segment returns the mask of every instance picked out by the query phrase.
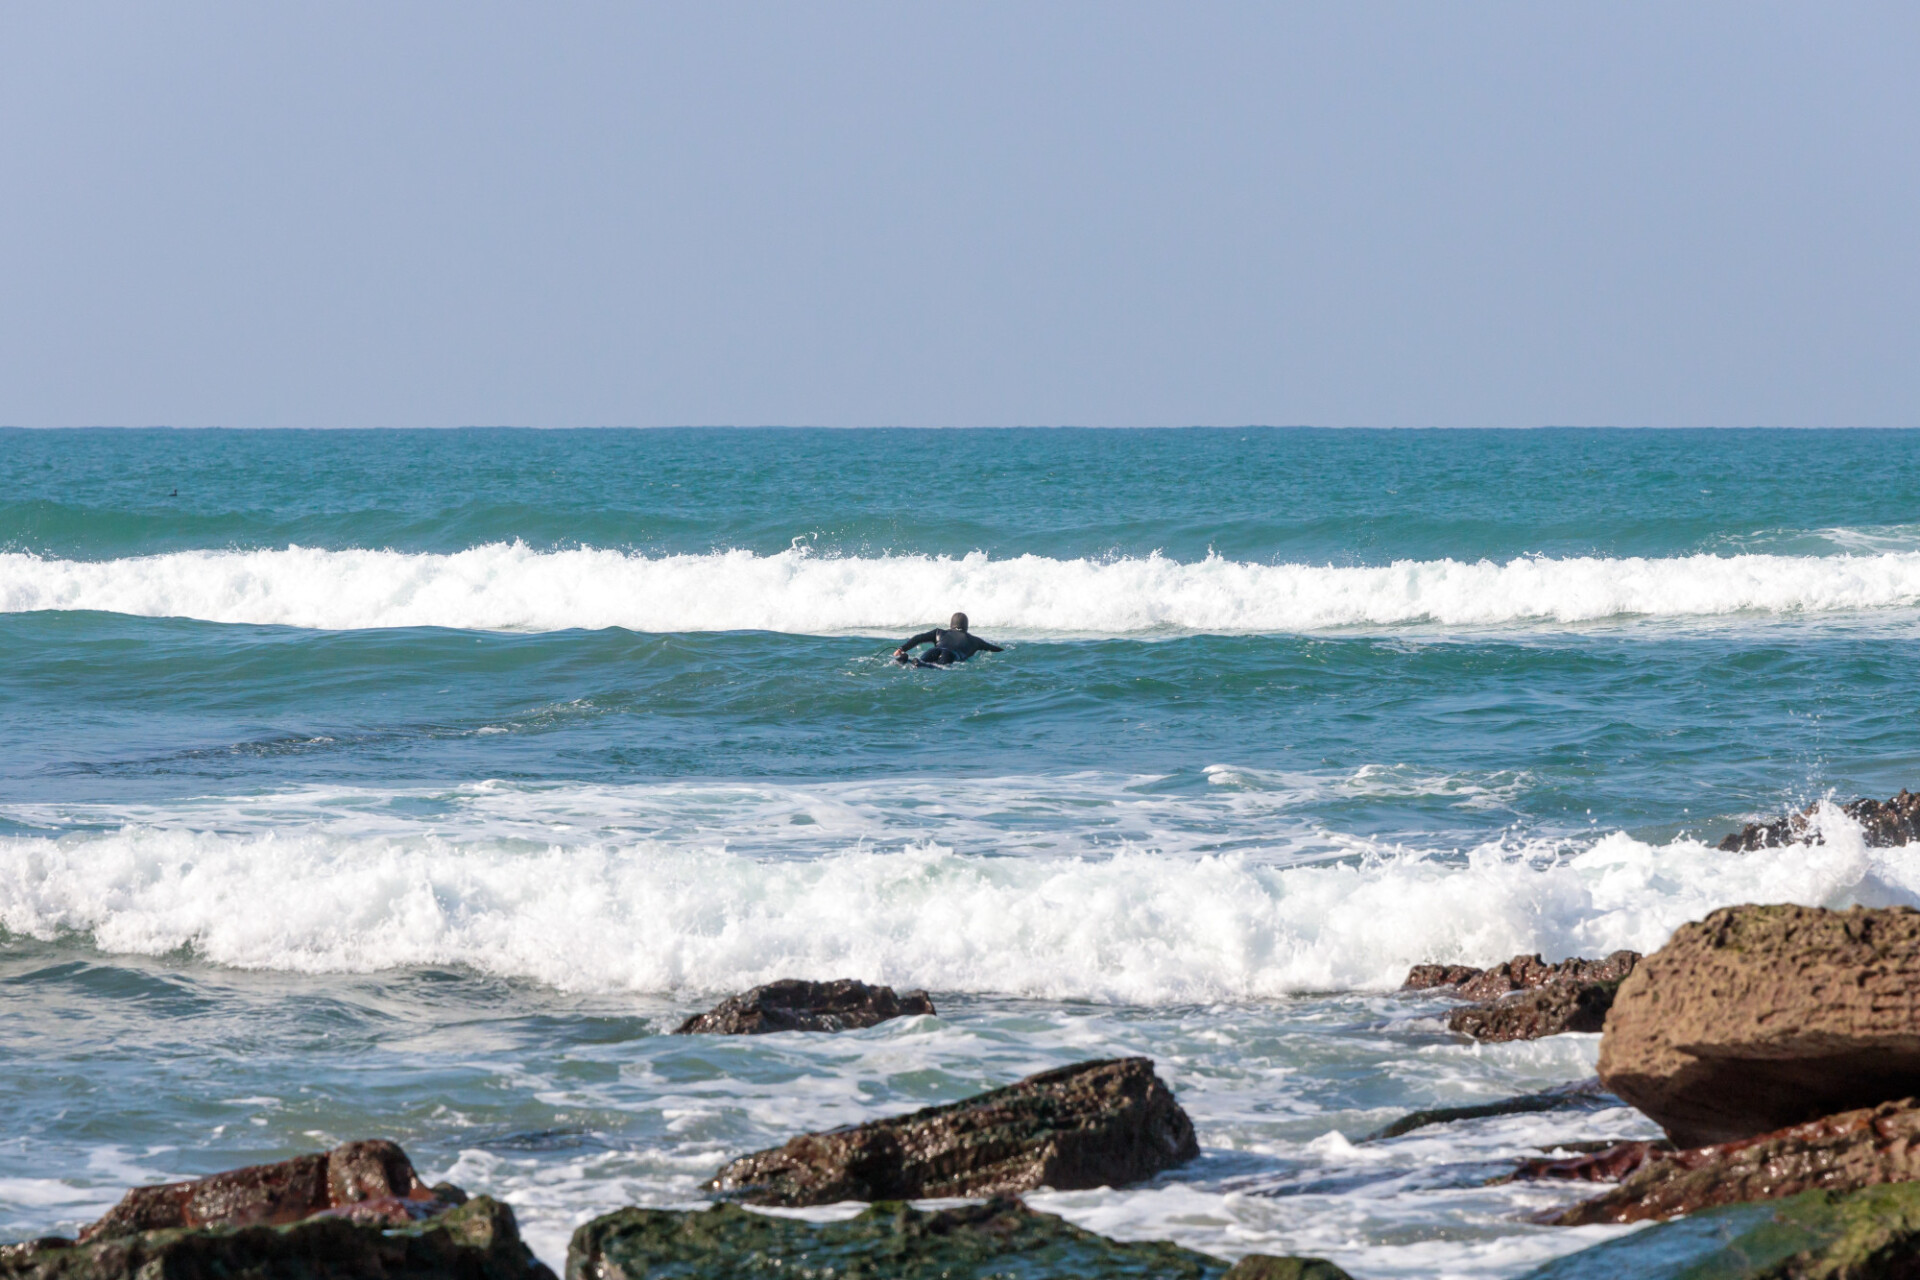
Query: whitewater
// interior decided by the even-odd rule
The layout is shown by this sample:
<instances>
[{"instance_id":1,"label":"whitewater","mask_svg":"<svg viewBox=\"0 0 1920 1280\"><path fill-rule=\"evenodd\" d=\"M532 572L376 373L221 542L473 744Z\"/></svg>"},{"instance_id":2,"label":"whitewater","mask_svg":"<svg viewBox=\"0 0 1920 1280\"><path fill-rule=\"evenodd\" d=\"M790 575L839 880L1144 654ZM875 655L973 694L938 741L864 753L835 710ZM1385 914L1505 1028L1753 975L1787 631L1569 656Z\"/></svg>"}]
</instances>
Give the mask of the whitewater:
<instances>
[{"instance_id":1,"label":"whitewater","mask_svg":"<svg viewBox=\"0 0 1920 1280\"><path fill-rule=\"evenodd\" d=\"M445 554L353 549L204 550L98 561L52 559L20 552L0 553L0 611L76 610L334 630L425 626L498 631L623 628L651 632L760 630L822 635L899 632L943 616L961 599L980 623L1008 634L1094 636L1295 632L1419 623L1464 626L1889 610L1920 605L1920 551L1808 556L1762 554L1398 561L1380 566L1262 564L1210 556L1187 564L1162 556L1058 559L1031 554L995 559L981 551L960 555L821 556L803 547L764 556L747 550L667 555L587 548L542 552L512 541Z\"/></svg>"},{"instance_id":2,"label":"whitewater","mask_svg":"<svg viewBox=\"0 0 1920 1280\"><path fill-rule=\"evenodd\" d=\"M1814 828L1824 839L1732 858L1695 839L1653 845L1616 832L1588 841L1494 842L1449 856L1367 848L1287 866L1253 852L1211 855L1121 844L1110 852L989 857L910 837L895 845L830 834L805 858L790 846L773 858L730 851L719 831L702 844L659 839L612 844L600 830L543 846L521 834L366 828L367 808L392 809L405 796L329 796L334 819L263 823L245 813L275 800L198 806L201 820L224 810L216 829L129 823L69 835L0 837L0 927L23 938L84 938L104 952L152 956L187 953L217 965L304 973L365 972L451 965L574 991L712 996L801 973L860 973L901 987L1146 1006L1269 999L1322 990L1393 990L1412 965L1541 952L1556 956L1656 949L1675 926L1739 898L1834 907L1920 904L1920 850L1865 848L1858 827L1835 807L1823 805ZM761 792L727 835L749 842L790 807ZM811 810L834 807L835 796L816 792L795 801ZM620 798L602 793L576 809L603 809ZM565 810L567 797L546 795L545 807Z\"/></svg>"}]
</instances>

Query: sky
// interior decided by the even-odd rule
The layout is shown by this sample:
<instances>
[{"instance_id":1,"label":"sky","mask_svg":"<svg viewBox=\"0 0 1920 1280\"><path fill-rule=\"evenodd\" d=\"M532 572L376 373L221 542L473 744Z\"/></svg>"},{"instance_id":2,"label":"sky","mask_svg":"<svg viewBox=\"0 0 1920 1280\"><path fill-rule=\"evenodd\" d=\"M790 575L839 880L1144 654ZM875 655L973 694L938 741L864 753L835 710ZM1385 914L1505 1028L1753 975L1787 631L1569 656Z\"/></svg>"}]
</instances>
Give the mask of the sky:
<instances>
[{"instance_id":1,"label":"sky","mask_svg":"<svg viewBox=\"0 0 1920 1280\"><path fill-rule=\"evenodd\" d=\"M1920 426L1920 5L1832 3L1274 3L529 3L0 0L0 424L280 427L806 424L813 425Z\"/></svg>"}]
</instances>

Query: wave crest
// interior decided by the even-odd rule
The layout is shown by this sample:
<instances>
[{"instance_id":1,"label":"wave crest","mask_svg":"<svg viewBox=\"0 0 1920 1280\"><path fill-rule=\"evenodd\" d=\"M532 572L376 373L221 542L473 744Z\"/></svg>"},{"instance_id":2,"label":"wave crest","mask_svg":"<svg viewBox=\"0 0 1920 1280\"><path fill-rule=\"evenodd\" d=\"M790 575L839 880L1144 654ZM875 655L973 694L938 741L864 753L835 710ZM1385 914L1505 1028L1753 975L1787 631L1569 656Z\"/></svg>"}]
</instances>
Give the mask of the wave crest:
<instances>
[{"instance_id":1,"label":"wave crest","mask_svg":"<svg viewBox=\"0 0 1920 1280\"><path fill-rule=\"evenodd\" d=\"M285 830L238 834L131 826L100 835L0 838L0 927L48 939L79 932L105 951L160 955L188 947L211 962L247 968L326 972L453 964L576 990L731 991L785 976L850 976L933 989L1150 1004L1272 997L1299 991L1394 987L1417 961L1489 963L1518 952L1594 955L1659 946L1674 927L1725 903L1790 901L1821 905L1920 903L1920 849L1866 850L1857 827L1828 805L1825 843L1730 856L1689 839L1654 847L1614 833L1572 857L1491 846L1461 859L1389 854L1318 865L1274 866L1237 854L1185 858L1132 850L1106 858L979 857L929 842L883 851L858 846L814 860L755 859L712 847L658 841L528 849L524 842L455 843L434 835L388 837Z\"/></svg>"},{"instance_id":2,"label":"wave crest","mask_svg":"<svg viewBox=\"0 0 1920 1280\"><path fill-rule=\"evenodd\" d=\"M593 548L541 552L513 542L442 554L365 550L192 551L91 563L0 552L0 611L85 610L324 629L430 626L510 632L618 626L648 632L760 630L815 634L900 632L964 607L985 627L1005 633L1096 635L1313 631L1326 628L1423 623L1478 626L1533 622L1574 623L1626 616L1675 617L1872 610L1920 604L1920 551L1819 557L1774 555L1407 561L1376 567L1259 564L1218 558L1187 564L1156 555L1112 560L908 555L830 558L795 550L765 556L746 551L654 556Z\"/></svg>"}]
</instances>

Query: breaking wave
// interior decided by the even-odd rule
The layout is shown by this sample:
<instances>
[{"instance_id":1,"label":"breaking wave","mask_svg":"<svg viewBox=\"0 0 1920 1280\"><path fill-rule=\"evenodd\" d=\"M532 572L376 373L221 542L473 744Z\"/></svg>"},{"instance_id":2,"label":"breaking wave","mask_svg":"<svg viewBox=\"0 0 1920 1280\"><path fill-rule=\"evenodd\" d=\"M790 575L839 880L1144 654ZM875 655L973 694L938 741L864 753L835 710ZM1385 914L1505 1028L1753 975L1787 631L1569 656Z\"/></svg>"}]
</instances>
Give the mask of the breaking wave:
<instances>
[{"instance_id":1,"label":"breaking wave","mask_svg":"<svg viewBox=\"0 0 1920 1280\"><path fill-rule=\"evenodd\" d=\"M80 610L325 629L431 626L511 632L619 626L649 632L760 630L815 634L899 632L963 607L998 632L1074 635L1295 632L1354 626L1574 623L1624 617L1683 618L1752 613L1790 615L1920 606L1920 550L1826 556L1741 555L1658 558L1522 558L1503 562L1442 559L1368 567L1249 563L1213 557L1189 564L1161 557L1063 560L1031 555L820 557L798 549L766 556L744 551L656 556L592 548L541 552L519 543L495 543L449 554L361 550L192 551L105 561L52 560L25 553L0 553L0 611Z\"/></svg>"},{"instance_id":2,"label":"breaking wave","mask_svg":"<svg viewBox=\"0 0 1920 1280\"><path fill-rule=\"evenodd\" d=\"M1851 821L1827 807L1825 843L1729 856L1690 839L1654 846L1615 832L1575 852L1493 844L1456 857L1382 852L1312 865L1276 865L1239 853L1183 857L1132 847L1108 857L984 856L925 841L882 849L851 840L839 852L811 859L753 858L701 841L648 839L569 846L493 838L462 843L432 832L377 834L279 826L243 833L129 825L108 832L0 838L0 926L18 937L83 937L107 952L164 955L186 948L210 962L244 968L336 973L451 964L574 990L730 991L788 975L851 976L933 989L1148 1004L1272 997L1292 992L1393 987L1416 961L1489 963L1517 952L1600 955L1619 947L1652 950L1679 924L1729 902L1920 904L1920 849L1867 850Z\"/></svg>"}]
</instances>

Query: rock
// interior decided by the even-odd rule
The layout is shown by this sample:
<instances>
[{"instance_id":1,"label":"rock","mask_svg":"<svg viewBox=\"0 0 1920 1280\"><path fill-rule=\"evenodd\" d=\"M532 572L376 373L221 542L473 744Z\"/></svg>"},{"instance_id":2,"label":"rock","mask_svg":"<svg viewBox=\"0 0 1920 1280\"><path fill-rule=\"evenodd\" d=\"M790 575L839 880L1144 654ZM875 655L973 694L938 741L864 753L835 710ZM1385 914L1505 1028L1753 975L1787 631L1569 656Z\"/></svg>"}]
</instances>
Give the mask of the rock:
<instances>
[{"instance_id":1,"label":"rock","mask_svg":"<svg viewBox=\"0 0 1920 1280\"><path fill-rule=\"evenodd\" d=\"M327 1152L265 1165L251 1166L192 1181L135 1187L111 1211L79 1233L82 1242L108 1236L161 1229L293 1223L329 1211L361 1219L403 1223L427 1217L465 1199L463 1192L444 1183L445 1195L422 1184L403 1149L388 1140L350 1142Z\"/></svg>"},{"instance_id":2,"label":"rock","mask_svg":"<svg viewBox=\"0 0 1920 1280\"><path fill-rule=\"evenodd\" d=\"M729 998L710 1011L687 1019L673 1034L759 1034L784 1031L831 1032L868 1027L897 1017L935 1014L934 1006L925 991L911 991L899 997L890 986L871 986L850 978L827 983L788 979L767 984Z\"/></svg>"},{"instance_id":3,"label":"rock","mask_svg":"<svg viewBox=\"0 0 1920 1280\"><path fill-rule=\"evenodd\" d=\"M1334 1264L1323 1259L1299 1257L1276 1257L1265 1255L1250 1255L1243 1258L1229 1270L1223 1280L1352 1280L1349 1274Z\"/></svg>"},{"instance_id":4,"label":"rock","mask_svg":"<svg viewBox=\"0 0 1920 1280\"><path fill-rule=\"evenodd\" d=\"M1670 1142L1630 1141L1619 1143L1605 1143L1571 1158L1537 1158L1525 1160L1513 1173L1491 1181L1497 1183L1517 1181L1547 1180L1617 1182L1629 1176L1654 1157L1674 1151Z\"/></svg>"},{"instance_id":5,"label":"rock","mask_svg":"<svg viewBox=\"0 0 1920 1280\"><path fill-rule=\"evenodd\" d=\"M1920 1272L1920 1183L1877 1186L1848 1194L1812 1190L1783 1200L1710 1209L1558 1258L1525 1274L1520 1280L1591 1280L1595 1277L1630 1277L1634 1280L1910 1280Z\"/></svg>"},{"instance_id":6,"label":"rock","mask_svg":"<svg viewBox=\"0 0 1920 1280\"><path fill-rule=\"evenodd\" d=\"M1842 810L1861 825L1868 847L1887 847L1904 845L1920 837L1920 797L1904 789L1889 800L1858 799L1841 806ZM1823 843L1823 837L1816 827L1814 818L1821 801L1768 823L1747 824L1739 831L1723 838L1717 847L1722 851L1737 852L1782 846L1796 842Z\"/></svg>"},{"instance_id":7,"label":"rock","mask_svg":"<svg viewBox=\"0 0 1920 1280\"><path fill-rule=\"evenodd\" d=\"M801 1206L848 1200L896 1200L1018 1192L1044 1186L1065 1190L1124 1185L1190 1160L1199 1154L1192 1124L1146 1057L1086 1062L1037 1074L1006 1087L964 1100L866 1124L797 1137L780 1147L741 1157L720 1170L706 1188L757 1204Z\"/></svg>"},{"instance_id":8,"label":"rock","mask_svg":"<svg viewBox=\"0 0 1920 1280\"><path fill-rule=\"evenodd\" d=\"M1413 967L1402 990L1438 990L1470 1000L1487 1001L1514 992L1562 982L1595 983L1618 982L1633 970L1640 957L1639 953L1621 949L1600 960L1574 958L1548 965L1540 954L1518 955L1487 970L1465 966L1421 965Z\"/></svg>"},{"instance_id":9,"label":"rock","mask_svg":"<svg viewBox=\"0 0 1920 1280\"><path fill-rule=\"evenodd\" d=\"M1920 911L1905 908L1835 910L1776 905L1725 907L1681 928L1621 984L1607 1018L1599 1059L1599 1074L1609 1089L1663 1126L1678 1147L1695 1147L1739 1139L1920 1092Z\"/></svg>"},{"instance_id":10,"label":"rock","mask_svg":"<svg viewBox=\"0 0 1920 1280\"><path fill-rule=\"evenodd\" d=\"M1920 1102L1909 1099L1823 1118L1753 1138L1652 1156L1609 1192L1568 1209L1551 1219L1557 1225L1634 1222L1669 1217L1720 1205L1780 1198L1815 1189L1842 1192L1879 1184L1920 1180Z\"/></svg>"},{"instance_id":11,"label":"rock","mask_svg":"<svg viewBox=\"0 0 1920 1280\"><path fill-rule=\"evenodd\" d=\"M1499 1042L1537 1038L1567 1032L1600 1033L1620 982L1609 982L1555 982L1494 1000L1453 1009L1448 1016L1448 1028L1483 1042Z\"/></svg>"},{"instance_id":12,"label":"rock","mask_svg":"<svg viewBox=\"0 0 1920 1280\"><path fill-rule=\"evenodd\" d=\"M574 1232L567 1255L566 1280L750 1280L755 1277L833 1276L840 1280L986 1280L1012 1276L1069 1277L1083 1280L1224 1280L1226 1262L1163 1242L1120 1243L1078 1228L1055 1216L1029 1210L1015 1197L996 1197L986 1203L928 1212L897 1203L877 1203L850 1220L821 1223L756 1214L728 1204L691 1212L627 1208L593 1220Z\"/></svg>"},{"instance_id":13,"label":"rock","mask_svg":"<svg viewBox=\"0 0 1920 1280\"><path fill-rule=\"evenodd\" d=\"M1487 971L1477 967L1461 965L1421 964L1413 967L1401 989L1405 992L1459 986Z\"/></svg>"},{"instance_id":14,"label":"rock","mask_svg":"<svg viewBox=\"0 0 1920 1280\"><path fill-rule=\"evenodd\" d=\"M511 1208L485 1196L424 1222L364 1225L330 1213L289 1224L179 1228L93 1235L84 1241L44 1240L0 1248L0 1280L418 1280L553 1280L552 1273L535 1259L519 1237Z\"/></svg>"},{"instance_id":15,"label":"rock","mask_svg":"<svg viewBox=\"0 0 1920 1280\"><path fill-rule=\"evenodd\" d=\"M1374 1141L1394 1138L1427 1126L1496 1116L1611 1106L1618 1102L1602 1089L1597 1078L1532 1094L1502 1099L1487 1103L1420 1110L1401 1117L1361 1140Z\"/></svg>"}]
</instances>

